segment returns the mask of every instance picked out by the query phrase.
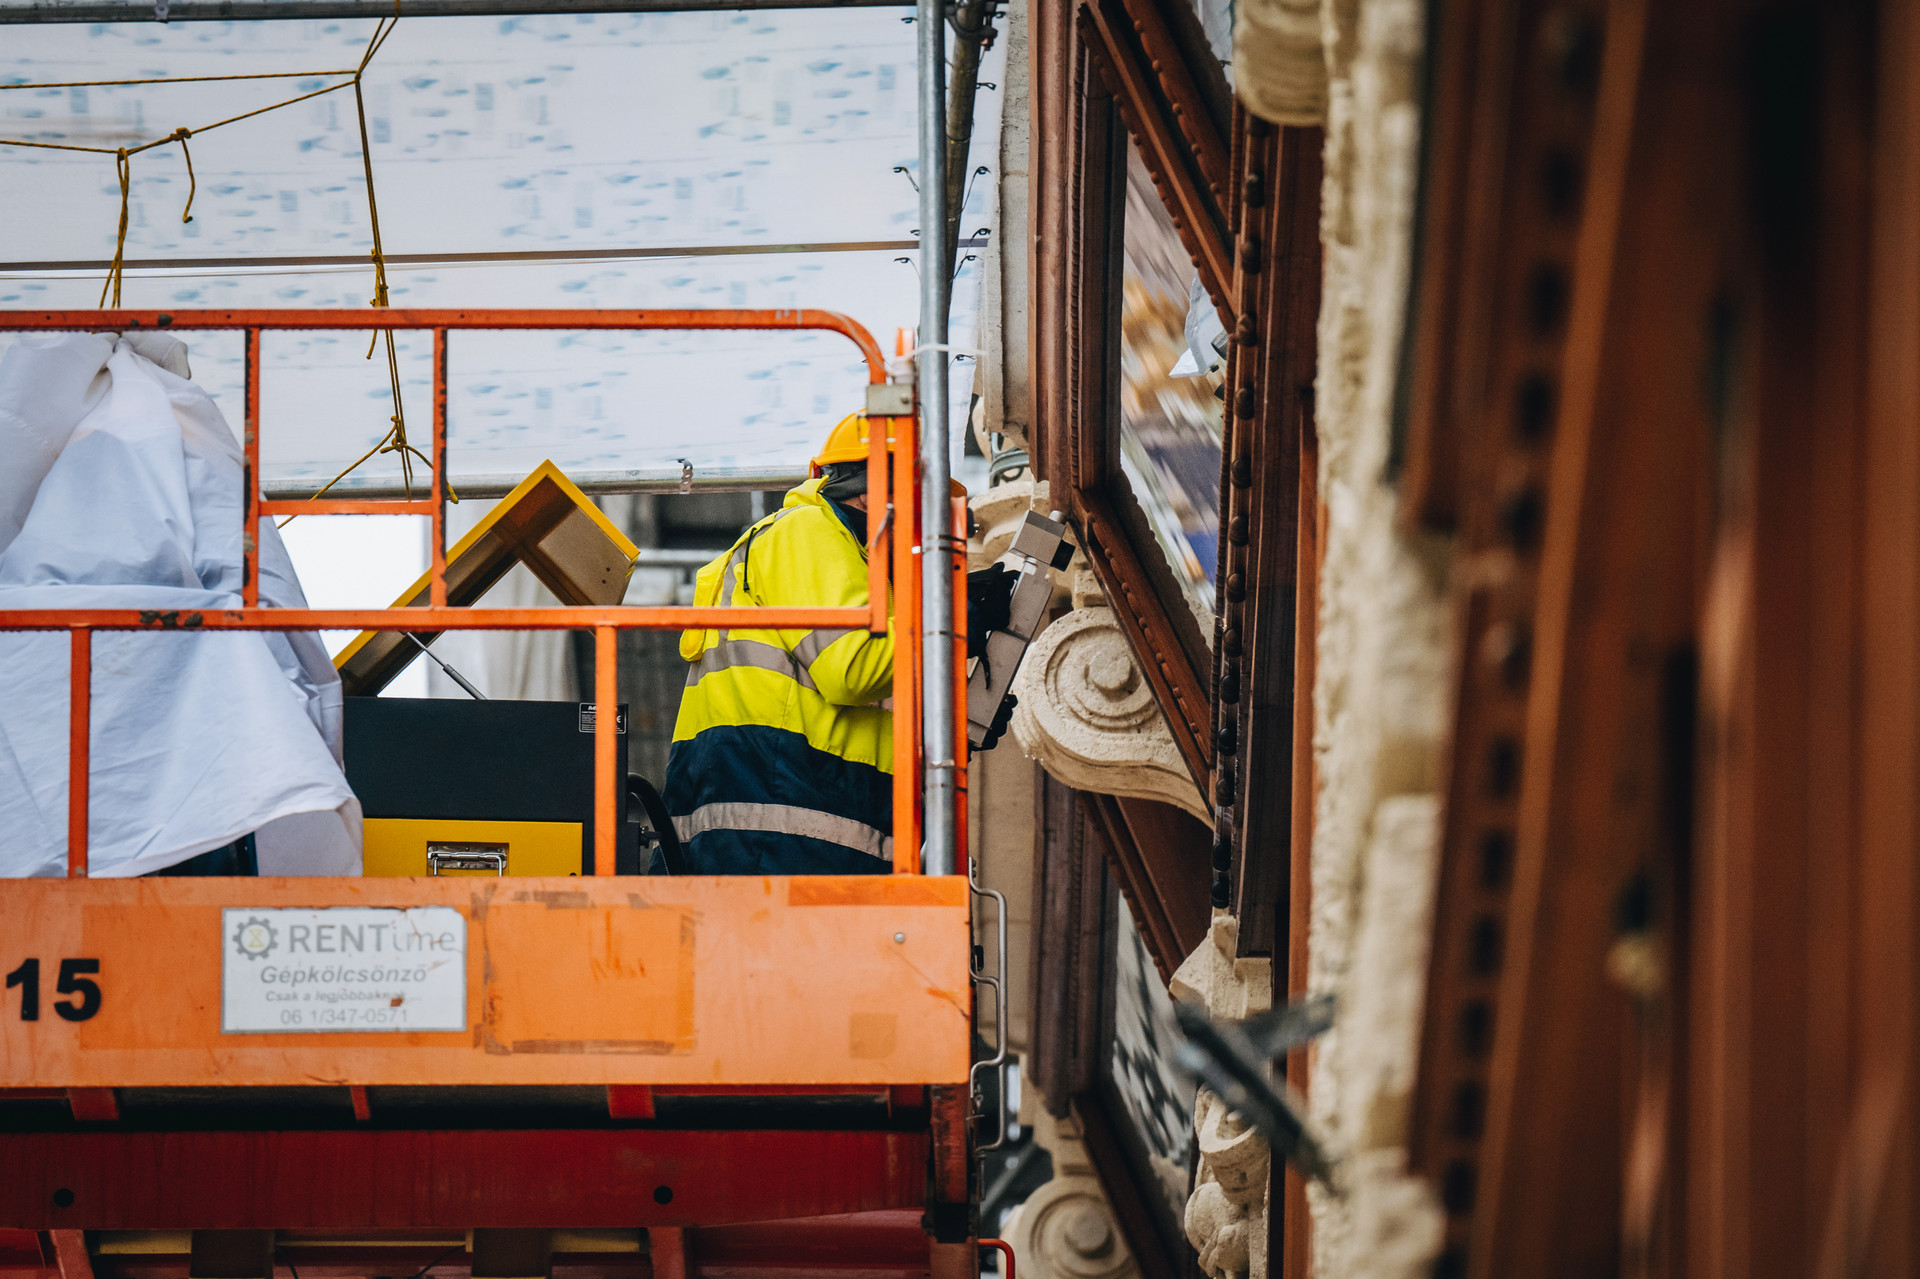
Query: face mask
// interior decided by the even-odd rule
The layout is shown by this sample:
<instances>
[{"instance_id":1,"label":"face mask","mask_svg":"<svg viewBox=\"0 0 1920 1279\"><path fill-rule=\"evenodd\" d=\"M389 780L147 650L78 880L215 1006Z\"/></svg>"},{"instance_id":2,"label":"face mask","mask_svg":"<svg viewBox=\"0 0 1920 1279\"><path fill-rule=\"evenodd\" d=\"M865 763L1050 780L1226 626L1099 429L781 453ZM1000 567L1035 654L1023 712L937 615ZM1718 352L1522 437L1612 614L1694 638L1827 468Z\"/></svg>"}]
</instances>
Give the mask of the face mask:
<instances>
[{"instance_id":1,"label":"face mask","mask_svg":"<svg viewBox=\"0 0 1920 1279\"><path fill-rule=\"evenodd\" d=\"M821 496L831 501L844 503L869 492L867 464L862 462L836 464L828 468L828 478L819 490Z\"/></svg>"},{"instance_id":2,"label":"face mask","mask_svg":"<svg viewBox=\"0 0 1920 1279\"><path fill-rule=\"evenodd\" d=\"M867 524L866 513L836 501L832 505L837 515L848 527L858 542L864 547L867 542Z\"/></svg>"}]
</instances>

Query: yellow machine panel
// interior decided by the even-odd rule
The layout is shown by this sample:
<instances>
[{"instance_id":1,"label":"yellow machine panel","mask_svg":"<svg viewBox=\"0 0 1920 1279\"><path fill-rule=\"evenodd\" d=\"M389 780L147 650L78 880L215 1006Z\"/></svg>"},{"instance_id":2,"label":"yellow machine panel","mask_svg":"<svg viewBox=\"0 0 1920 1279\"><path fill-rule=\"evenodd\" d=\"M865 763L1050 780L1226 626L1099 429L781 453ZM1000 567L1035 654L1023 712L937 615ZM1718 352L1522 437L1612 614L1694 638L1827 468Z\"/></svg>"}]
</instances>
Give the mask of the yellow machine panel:
<instances>
[{"instance_id":1,"label":"yellow machine panel","mask_svg":"<svg viewBox=\"0 0 1920 1279\"><path fill-rule=\"evenodd\" d=\"M364 821L364 875L386 877L441 875L520 876L577 876L581 868L582 824L567 822L370 818Z\"/></svg>"}]
</instances>

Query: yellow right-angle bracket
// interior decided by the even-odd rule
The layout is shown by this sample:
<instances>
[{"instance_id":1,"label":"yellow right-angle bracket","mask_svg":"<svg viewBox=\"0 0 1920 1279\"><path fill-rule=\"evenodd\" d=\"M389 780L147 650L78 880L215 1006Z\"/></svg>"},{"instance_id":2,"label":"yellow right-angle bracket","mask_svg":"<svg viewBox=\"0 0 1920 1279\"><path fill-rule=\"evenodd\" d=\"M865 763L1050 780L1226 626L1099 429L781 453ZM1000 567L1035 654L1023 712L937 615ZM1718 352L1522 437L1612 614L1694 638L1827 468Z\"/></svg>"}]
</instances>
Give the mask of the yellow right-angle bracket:
<instances>
[{"instance_id":1,"label":"yellow right-angle bracket","mask_svg":"<svg viewBox=\"0 0 1920 1279\"><path fill-rule=\"evenodd\" d=\"M639 551L549 459L512 490L448 552L445 574L449 606L471 607L517 563L524 563L541 583L564 604L615 606L622 602ZM422 652L399 631L367 631L358 636L335 660L347 696L374 696ZM426 607L431 574L423 574L394 602L393 607ZM418 632L421 643L431 644L440 632Z\"/></svg>"}]
</instances>

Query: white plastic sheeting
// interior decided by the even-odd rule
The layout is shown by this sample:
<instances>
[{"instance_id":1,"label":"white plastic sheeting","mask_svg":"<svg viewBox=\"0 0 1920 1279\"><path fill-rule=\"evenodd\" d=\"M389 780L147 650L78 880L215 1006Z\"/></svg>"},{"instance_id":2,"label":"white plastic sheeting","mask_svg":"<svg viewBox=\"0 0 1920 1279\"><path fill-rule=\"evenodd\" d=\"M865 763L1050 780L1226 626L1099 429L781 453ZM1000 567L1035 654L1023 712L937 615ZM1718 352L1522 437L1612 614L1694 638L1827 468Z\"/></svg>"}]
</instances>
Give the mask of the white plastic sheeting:
<instances>
[{"instance_id":1,"label":"white plastic sheeting","mask_svg":"<svg viewBox=\"0 0 1920 1279\"><path fill-rule=\"evenodd\" d=\"M119 336L71 334L25 336L0 361L0 608L130 608L191 611L239 607L242 576L242 453L213 401L189 377L185 344L166 334ZM98 632L93 639L89 858L95 876L132 876L157 871L256 831L261 874L358 874L361 860L360 810L341 769L342 692L323 646L314 633L224 632ZM0 632L0 862L0 876L63 875L66 863L69 639L63 632ZM262 604L305 607L294 568L270 521L263 521L260 538Z\"/></svg>"}]
</instances>

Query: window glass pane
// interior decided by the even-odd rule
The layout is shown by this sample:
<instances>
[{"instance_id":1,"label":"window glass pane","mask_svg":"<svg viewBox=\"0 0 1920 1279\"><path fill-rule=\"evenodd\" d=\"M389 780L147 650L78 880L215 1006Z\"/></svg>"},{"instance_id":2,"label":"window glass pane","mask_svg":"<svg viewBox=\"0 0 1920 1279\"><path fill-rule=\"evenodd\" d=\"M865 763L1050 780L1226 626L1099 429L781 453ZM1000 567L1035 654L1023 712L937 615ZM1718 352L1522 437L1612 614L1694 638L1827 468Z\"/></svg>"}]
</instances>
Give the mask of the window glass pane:
<instances>
[{"instance_id":1,"label":"window glass pane","mask_svg":"<svg viewBox=\"0 0 1920 1279\"><path fill-rule=\"evenodd\" d=\"M1120 425L1122 473L1143 510L1180 590L1210 641L1218 534L1222 425L1219 372L1199 371L1197 376L1175 376L1183 354L1188 354L1187 322L1196 271L1135 148L1130 144L1124 231Z\"/></svg>"},{"instance_id":2,"label":"window glass pane","mask_svg":"<svg viewBox=\"0 0 1920 1279\"><path fill-rule=\"evenodd\" d=\"M1135 1170L1164 1229L1177 1238L1188 1195L1196 1084L1174 1064L1174 1050L1183 1040L1166 990L1123 897L1119 902L1114 969L1115 986L1113 1035L1109 1066L1124 1112L1123 1143L1140 1166Z\"/></svg>"},{"instance_id":3,"label":"window glass pane","mask_svg":"<svg viewBox=\"0 0 1920 1279\"><path fill-rule=\"evenodd\" d=\"M1232 48L1233 0L1189 0L1206 38L1211 53L1230 85L1232 81Z\"/></svg>"}]
</instances>

